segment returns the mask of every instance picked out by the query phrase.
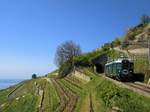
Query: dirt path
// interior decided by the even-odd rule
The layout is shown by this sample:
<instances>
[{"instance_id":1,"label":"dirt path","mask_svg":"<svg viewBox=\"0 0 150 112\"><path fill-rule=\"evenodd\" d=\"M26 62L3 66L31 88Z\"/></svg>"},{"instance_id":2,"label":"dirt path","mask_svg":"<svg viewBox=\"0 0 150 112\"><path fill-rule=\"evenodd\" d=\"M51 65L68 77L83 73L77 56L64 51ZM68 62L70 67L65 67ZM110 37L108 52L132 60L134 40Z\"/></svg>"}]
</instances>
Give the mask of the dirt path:
<instances>
[{"instance_id":1,"label":"dirt path","mask_svg":"<svg viewBox=\"0 0 150 112\"><path fill-rule=\"evenodd\" d=\"M40 99L39 104L37 108L37 112L42 112L42 108L44 97L44 91L41 89L39 89L39 95Z\"/></svg>"},{"instance_id":2,"label":"dirt path","mask_svg":"<svg viewBox=\"0 0 150 112\"><path fill-rule=\"evenodd\" d=\"M52 82L50 78L44 77L46 78L42 78L44 79L48 81L48 82L52 84Z\"/></svg>"},{"instance_id":3,"label":"dirt path","mask_svg":"<svg viewBox=\"0 0 150 112\"><path fill-rule=\"evenodd\" d=\"M92 95L90 94L89 98L90 96L90 112L94 112L92 99Z\"/></svg>"}]
</instances>

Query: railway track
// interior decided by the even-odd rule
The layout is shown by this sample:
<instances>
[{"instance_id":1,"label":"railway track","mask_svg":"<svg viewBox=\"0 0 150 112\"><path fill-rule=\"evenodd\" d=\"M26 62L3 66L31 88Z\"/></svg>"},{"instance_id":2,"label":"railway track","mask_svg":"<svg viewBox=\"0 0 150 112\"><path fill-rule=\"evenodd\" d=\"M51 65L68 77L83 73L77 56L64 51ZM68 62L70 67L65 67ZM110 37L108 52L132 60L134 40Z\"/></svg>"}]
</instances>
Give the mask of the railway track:
<instances>
[{"instance_id":1,"label":"railway track","mask_svg":"<svg viewBox=\"0 0 150 112\"><path fill-rule=\"evenodd\" d=\"M145 92L149 94L150 94L150 87L141 83L137 82L139 83L124 83L129 86L137 89Z\"/></svg>"},{"instance_id":2,"label":"railway track","mask_svg":"<svg viewBox=\"0 0 150 112\"><path fill-rule=\"evenodd\" d=\"M112 82L120 87L123 87L135 92L139 94L150 98L150 86L147 85L143 83L139 82L122 82L112 79L108 77L103 76L103 77Z\"/></svg>"}]
</instances>

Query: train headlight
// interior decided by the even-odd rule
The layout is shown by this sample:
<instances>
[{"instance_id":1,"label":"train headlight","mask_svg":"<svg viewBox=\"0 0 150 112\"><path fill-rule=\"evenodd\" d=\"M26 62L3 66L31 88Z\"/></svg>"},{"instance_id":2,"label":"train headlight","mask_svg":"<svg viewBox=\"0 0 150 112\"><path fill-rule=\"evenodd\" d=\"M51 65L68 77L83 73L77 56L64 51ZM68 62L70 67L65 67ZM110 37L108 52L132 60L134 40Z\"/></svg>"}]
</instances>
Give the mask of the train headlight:
<instances>
[{"instance_id":1,"label":"train headlight","mask_svg":"<svg viewBox=\"0 0 150 112\"><path fill-rule=\"evenodd\" d=\"M129 73L128 70L125 69L121 72L126 75Z\"/></svg>"}]
</instances>

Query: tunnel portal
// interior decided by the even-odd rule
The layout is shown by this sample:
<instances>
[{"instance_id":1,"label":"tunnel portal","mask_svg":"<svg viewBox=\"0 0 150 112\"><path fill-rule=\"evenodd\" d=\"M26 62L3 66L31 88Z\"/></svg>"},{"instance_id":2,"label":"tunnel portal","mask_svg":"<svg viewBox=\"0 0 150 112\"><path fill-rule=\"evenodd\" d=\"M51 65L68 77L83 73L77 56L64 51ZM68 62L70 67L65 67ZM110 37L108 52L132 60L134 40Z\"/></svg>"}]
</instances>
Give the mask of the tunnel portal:
<instances>
[{"instance_id":1,"label":"tunnel portal","mask_svg":"<svg viewBox=\"0 0 150 112\"><path fill-rule=\"evenodd\" d=\"M104 73L104 66L100 64L96 64L95 66L96 68L96 72L99 73Z\"/></svg>"}]
</instances>

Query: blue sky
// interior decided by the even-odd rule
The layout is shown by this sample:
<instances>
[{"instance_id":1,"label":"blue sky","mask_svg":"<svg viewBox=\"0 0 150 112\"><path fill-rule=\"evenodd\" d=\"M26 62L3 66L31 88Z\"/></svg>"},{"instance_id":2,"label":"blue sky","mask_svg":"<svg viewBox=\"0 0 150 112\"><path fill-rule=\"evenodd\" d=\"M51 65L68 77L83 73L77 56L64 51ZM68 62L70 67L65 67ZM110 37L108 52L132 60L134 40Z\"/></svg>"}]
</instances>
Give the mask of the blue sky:
<instances>
[{"instance_id":1,"label":"blue sky","mask_svg":"<svg viewBox=\"0 0 150 112\"><path fill-rule=\"evenodd\" d=\"M49 72L55 69L54 58L56 49L59 44L67 40L72 40L81 45L82 51L86 52L94 49L101 46L104 42L109 42L115 38L120 37L125 33L129 26L133 26L139 23L141 15L145 14L150 15L150 0L0 0L0 79L4 79L8 78L15 79L30 78L32 73L36 73L41 75Z\"/></svg>"}]
</instances>

